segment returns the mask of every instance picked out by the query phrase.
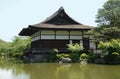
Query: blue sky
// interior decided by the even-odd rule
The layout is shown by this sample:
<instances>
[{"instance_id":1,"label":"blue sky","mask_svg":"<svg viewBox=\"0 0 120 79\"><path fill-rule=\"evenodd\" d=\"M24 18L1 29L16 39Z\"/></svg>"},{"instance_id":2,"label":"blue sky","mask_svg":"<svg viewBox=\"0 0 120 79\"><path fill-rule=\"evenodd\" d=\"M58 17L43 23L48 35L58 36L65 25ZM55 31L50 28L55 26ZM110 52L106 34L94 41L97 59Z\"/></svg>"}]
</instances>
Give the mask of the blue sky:
<instances>
[{"instance_id":1,"label":"blue sky","mask_svg":"<svg viewBox=\"0 0 120 79\"><path fill-rule=\"evenodd\" d=\"M83 24L93 26L97 26L96 22L95 24L95 19L97 12L99 8L102 8L103 4L108 0L0 0L0 33L0 39L2 39L6 41L11 41L13 37L18 35L18 34L22 29L23 28L28 27L28 25L30 25L38 23L44 20L59 9L62 5L63 6L68 15L72 17L75 20Z\"/></svg>"}]
</instances>

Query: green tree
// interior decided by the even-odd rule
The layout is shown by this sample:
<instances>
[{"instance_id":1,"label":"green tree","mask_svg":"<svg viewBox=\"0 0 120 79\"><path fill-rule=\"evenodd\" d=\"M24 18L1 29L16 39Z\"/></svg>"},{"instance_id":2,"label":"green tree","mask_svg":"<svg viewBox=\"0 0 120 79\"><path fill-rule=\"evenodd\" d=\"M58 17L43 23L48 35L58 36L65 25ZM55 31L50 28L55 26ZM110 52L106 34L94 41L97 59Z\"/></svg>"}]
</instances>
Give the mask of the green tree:
<instances>
[{"instance_id":1,"label":"green tree","mask_svg":"<svg viewBox=\"0 0 120 79\"><path fill-rule=\"evenodd\" d=\"M7 47L8 49L9 42L5 42L5 41L0 39L0 55L8 55L8 52Z\"/></svg>"},{"instance_id":2,"label":"green tree","mask_svg":"<svg viewBox=\"0 0 120 79\"><path fill-rule=\"evenodd\" d=\"M105 42L101 41L98 46L99 48L103 50L103 55L106 57L104 57L108 64L109 63L110 64L116 62L116 59L119 59L118 62L120 62L120 56L119 57L120 51L120 39L112 39L112 40ZM117 57L118 58L116 58L116 57Z\"/></svg>"},{"instance_id":3,"label":"green tree","mask_svg":"<svg viewBox=\"0 0 120 79\"><path fill-rule=\"evenodd\" d=\"M100 41L99 45L97 46L100 48L104 50L104 52L108 52L108 54L113 54L111 53L116 52L120 53L120 39L113 39L111 40L106 42Z\"/></svg>"},{"instance_id":4,"label":"green tree","mask_svg":"<svg viewBox=\"0 0 120 79\"><path fill-rule=\"evenodd\" d=\"M30 38L25 38L14 36L16 37L14 37L9 49L11 52L12 56L17 57L21 57L23 54L23 50L29 48L30 48Z\"/></svg>"},{"instance_id":5,"label":"green tree","mask_svg":"<svg viewBox=\"0 0 120 79\"><path fill-rule=\"evenodd\" d=\"M98 11L97 17L96 18L96 22L97 22L99 27L97 27L93 30L92 31L93 34L95 35L96 39L97 42L103 40L103 39L107 40L105 39L109 40L113 38L114 39L119 39L120 37L120 0L108 0L108 1L104 3L103 8L100 8Z\"/></svg>"},{"instance_id":6,"label":"green tree","mask_svg":"<svg viewBox=\"0 0 120 79\"><path fill-rule=\"evenodd\" d=\"M120 29L117 27L111 27L107 28L104 28L102 29L98 32L97 30L93 32L96 32L94 33L96 38L98 41L103 40L103 38L106 40L115 39L119 39L120 37Z\"/></svg>"},{"instance_id":7,"label":"green tree","mask_svg":"<svg viewBox=\"0 0 120 79\"><path fill-rule=\"evenodd\" d=\"M69 49L72 53L71 52L70 56L73 62L78 62L79 60L80 55L80 51L82 51L84 49L83 46L77 43L75 44L70 44L66 45L68 46L68 51Z\"/></svg>"},{"instance_id":8,"label":"green tree","mask_svg":"<svg viewBox=\"0 0 120 79\"><path fill-rule=\"evenodd\" d=\"M25 38L14 36L16 37L14 37L12 42L5 42L1 40L0 41L0 54L8 57L8 56L11 57L12 56L13 57L20 58L23 54L23 50L29 48L30 48L30 38Z\"/></svg>"},{"instance_id":9,"label":"green tree","mask_svg":"<svg viewBox=\"0 0 120 79\"><path fill-rule=\"evenodd\" d=\"M0 39L0 46L4 46L2 45L8 42L3 41L5 40Z\"/></svg>"},{"instance_id":10,"label":"green tree","mask_svg":"<svg viewBox=\"0 0 120 79\"><path fill-rule=\"evenodd\" d=\"M58 59L57 55L59 52L59 50L57 49L53 49L51 52L50 56L50 60L55 61Z\"/></svg>"},{"instance_id":11,"label":"green tree","mask_svg":"<svg viewBox=\"0 0 120 79\"><path fill-rule=\"evenodd\" d=\"M105 4L104 2L103 8L99 9L98 12L97 17L95 18L97 18L96 22L99 23L100 26L106 26L115 27L119 27L120 25L120 0L108 0Z\"/></svg>"}]
</instances>

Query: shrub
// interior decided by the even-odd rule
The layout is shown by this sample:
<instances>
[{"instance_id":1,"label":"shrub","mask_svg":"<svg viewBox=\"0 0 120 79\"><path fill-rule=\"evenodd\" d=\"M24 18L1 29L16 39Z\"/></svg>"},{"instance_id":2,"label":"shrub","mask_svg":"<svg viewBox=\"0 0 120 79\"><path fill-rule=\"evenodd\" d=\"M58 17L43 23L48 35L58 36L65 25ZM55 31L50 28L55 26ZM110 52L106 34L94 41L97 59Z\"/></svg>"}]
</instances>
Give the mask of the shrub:
<instances>
[{"instance_id":1,"label":"shrub","mask_svg":"<svg viewBox=\"0 0 120 79\"><path fill-rule=\"evenodd\" d=\"M75 44L68 44L67 47L68 45L68 50L69 50L73 53L70 53L70 58L71 58L73 62L79 62L80 52L81 51L84 49L83 46L77 43Z\"/></svg>"},{"instance_id":2,"label":"shrub","mask_svg":"<svg viewBox=\"0 0 120 79\"><path fill-rule=\"evenodd\" d=\"M67 47L68 45L68 50L69 50L73 53L77 53L84 49L83 46L77 43L73 44L68 44Z\"/></svg>"},{"instance_id":3,"label":"shrub","mask_svg":"<svg viewBox=\"0 0 120 79\"><path fill-rule=\"evenodd\" d=\"M120 53L120 40L118 39L112 39L112 40L105 42L101 41L98 46L98 48L102 49L103 51L103 53L109 52L107 53L112 55L113 52L117 52Z\"/></svg>"},{"instance_id":4,"label":"shrub","mask_svg":"<svg viewBox=\"0 0 120 79\"><path fill-rule=\"evenodd\" d=\"M81 60L88 59L88 55L86 53L82 53L84 54L81 54L80 59Z\"/></svg>"},{"instance_id":5,"label":"shrub","mask_svg":"<svg viewBox=\"0 0 120 79\"><path fill-rule=\"evenodd\" d=\"M104 61L105 59L106 64L113 64L117 62L120 62L120 55L119 57L120 51L120 40L118 39L112 39L112 40L104 42L101 41L98 46L100 48L103 50L103 54L104 53L108 52L108 54L104 56Z\"/></svg>"},{"instance_id":6,"label":"shrub","mask_svg":"<svg viewBox=\"0 0 120 79\"><path fill-rule=\"evenodd\" d=\"M70 57L70 54L66 54L62 53L63 54L57 54L57 57L60 59Z\"/></svg>"},{"instance_id":7,"label":"shrub","mask_svg":"<svg viewBox=\"0 0 120 79\"><path fill-rule=\"evenodd\" d=\"M59 49L53 49L53 51L52 51L50 56L50 60L57 60L58 59L57 55L59 51L57 50Z\"/></svg>"},{"instance_id":8,"label":"shrub","mask_svg":"<svg viewBox=\"0 0 120 79\"><path fill-rule=\"evenodd\" d=\"M95 60L96 59L101 58L101 54L95 53L92 53L88 54L88 62L89 62L93 63Z\"/></svg>"}]
</instances>

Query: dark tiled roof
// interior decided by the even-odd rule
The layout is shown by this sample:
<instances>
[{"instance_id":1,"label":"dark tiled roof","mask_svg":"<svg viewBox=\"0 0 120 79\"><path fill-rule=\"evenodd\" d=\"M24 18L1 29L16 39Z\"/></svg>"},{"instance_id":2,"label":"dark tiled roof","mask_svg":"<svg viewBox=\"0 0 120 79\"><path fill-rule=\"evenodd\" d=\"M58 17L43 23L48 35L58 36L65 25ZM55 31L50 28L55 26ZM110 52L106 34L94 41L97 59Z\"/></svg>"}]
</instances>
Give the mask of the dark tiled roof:
<instances>
[{"instance_id":1,"label":"dark tiled roof","mask_svg":"<svg viewBox=\"0 0 120 79\"><path fill-rule=\"evenodd\" d=\"M64 25L59 25L51 24L39 23L40 24L31 25L31 27L43 28L47 28L58 29L72 29L70 30L75 29L81 29L79 30L84 29L89 29L87 30L94 28L94 27L86 25L81 25L83 24L78 25L78 24Z\"/></svg>"},{"instance_id":2,"label":"dark tiled roof","mask_svg":"<svg viewBox=\"0 0 120 79\"><path fill-rule=\"evenodd\" d=\"M71 18L71 17L67 15L63 8L61 7L59 10L49 17L44 21L37 24L31 25L30 24L28 28L23 28L21 32L18 34L24 36L29 36L35 32L36 32L40 29L54 29L52 30L57 29L63 30L61 29L66 30L89 30L95 27L84 25L82 24L77 22Z\"/></svg>"},{"instance_id":3,"label":"dark tiled roof","mask_svg":"<svg viewBox=\"0 0 120 79\"><path fill-rule=\"evenodd\" d=\"M82 24L80 23L79 23L74 20L69 16L68 16L64 10L64 8L62 7L52 15L49 17L44 21L41 23L45 23L52 24L61 25L74 24Z\"/></svg>"}]
</instances>

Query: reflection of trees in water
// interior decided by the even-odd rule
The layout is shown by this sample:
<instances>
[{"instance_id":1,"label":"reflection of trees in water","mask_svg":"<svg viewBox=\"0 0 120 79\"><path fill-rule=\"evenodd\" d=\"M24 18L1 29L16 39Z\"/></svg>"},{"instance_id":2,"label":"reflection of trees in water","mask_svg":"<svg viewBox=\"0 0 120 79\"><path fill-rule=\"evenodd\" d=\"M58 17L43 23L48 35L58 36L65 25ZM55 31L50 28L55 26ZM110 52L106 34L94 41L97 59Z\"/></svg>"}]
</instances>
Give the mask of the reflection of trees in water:
<instances>
[{"instance_id":1,"label":"reflection of trees in water","mask_svg":"<svg viewBox=\"0 0 120 79\"><path fill-rule=\"evenodd\" d=\"M83 79L83 75L81 70L79 66L81 64L77 63L79 64L64 64L59 67L58 68L58 72L59 70L58 75L58 79Z\"/></svg>"},{"instance_id":2,"label":"reflection of trees in water","mask_svg":"<svg viewBox=\"0 0 120 79\"><path fill-rule=\"evenodd\" d=\"M89 64L84 64L86 65L82 64L82 65L78 63L71 64L67 63L63 64L53 63L42 63L34 64L36 63L28 64L16 64L12 63L5 61L7 62L0 61L0 69L8 70L12 70L13 75L15 79L120 79L119 70L120 72L120 66L101 65ZM24 77L28 76L27 77L27 78Z\"/></svg>"},{"instance_id":3,"label":"reflection of trees in water","mask_svg":"<svg viewBox=\"0 0 120 79\"><path fill-rule=\"evenodd\" d=\"M84 75L85 79L120 79L119 70L120 72L120 66L116 66L104 65L97 65L93 64L89 64L85 66L80 66L81 69Z\"/></svg>"},{"instance_id":4,"label":"reflection of trees in water","mask_svg":"<svg viewBox=\"0 0 120 79\"><path fill-rule=\"evenodd\" d=\"M26 64L24 69L26 72L26 73L30 75L31 79L39 79L37 78L42 79L79 79L81 78L80 74L81 76L81 72L80 69L79 64L71 64L73 65L69 64L65 64L51 63L46 64L48 63L42 63L40 64Z\"/></svg>"},{"instance_id":5,"label":"reflection of trees in water","mask_svg":"<svg viewBox=\"0 0 120 79\"><path fill-rule=\"evenodd\" d=\"M39 64L25 64L24 69L26 72L27 73L30 75L30 79L57 79L56 73L56 69L58 65L59 64L52 63L54 64L50 63L46 64L48 63L41 63Z\"/></svg>"},{"instance_id":6,"label":"reflection of trees in water","mask_svg":"<svg viewBox=\"0 0 120 79\"><path fill-rule=\"evenodd\" d=\"M12 79L29 79L29 78L28 74L25 73L23 69L24 65L22 64L15 64L15 62L11 62L8 60L0 60L0 69L4 71L6 71L6 73L10 71ZM6 76L7 76L7 75L6 74Z\"/></svg>"},{"instance_id":7,"label":"reflection of trees in water","mask_svg":"<svg viewBox=\"0 0 120 79\"><path fill-rule=\"evenodd\" d=\"M81 76L81 71L79 65L80 64L65 64L51 63L43 63L39 64L25 64L24 69L26 72L26 73L30 75L30 79L39 79L37 78L42 79L80 79L82 75Z\"/></svg>"},{"instance_id":8,"label":"reflection of trees in water","mask_svg":"<svg viewBox=\"0 0 120 79\"><path fill-rule=\"evenodd\" d=\"M69 79L69 74L71 66L71 64L61 64L57 67L56 72L57 70L56 74L57 72L57 79Z\"/></svg>"},{"instance_id":9,"label":"reflection of trees in water","mask_svg":"<svg viewBox=\"0 0 120 79\"><path fill-rule=\"evenodd\" d=\"M8 60L0 60L0 68L3 69L7 69L5 70L9 69L7 70L11 69L19 71L21 71L21 69L23 66L23 64L14 64L16 63Z\"/></svg>"},{"instance_id":10,"label":"reflection of trees in water","mask_svg":"<svg viewBox=\"0 0 120 79\"><path fill-rule=\"evenodd\" d=\"M37 78L42 79L78 79L82 77L82 79L84 75L83 75L80 67L78 66L81 64L66 64L62 63L64 64L52 63L42 63L34 64L36 63L28 64L16 64L12 63L5 61L7 62L3 61L5 62L0 63L0 68L8 70L6 69L12 69L12 74L13 72L14 76L17 76L21 74L28 74L30 78L31 79L39 79Z\"/></svg>"},{"instance_id":11,"label":"reflection of trees in water","mask_svg":"<svg viewBox=\"0 0 120 79\"><path fill-rule=\"evenodd\" d=\"M58 74L59 78L57 79L120 79L119 70L120 72L120 66L119 65L117 66L113 65L115 66L106 65L102 65L90 64L81 64L83 65L79 64L71 64L70 66L66 64L65 67L63 64L62 67L60 65L59 73Z\"/></svg>"}]
</instances>

